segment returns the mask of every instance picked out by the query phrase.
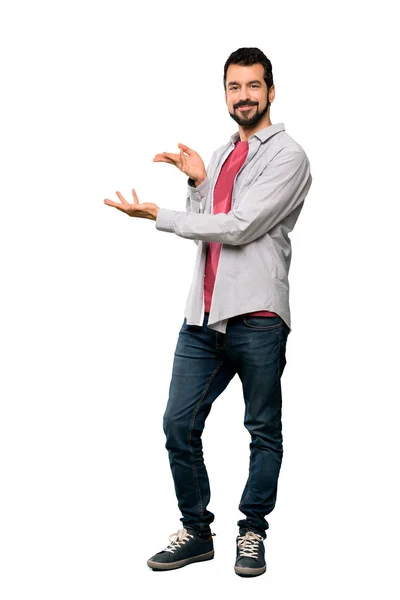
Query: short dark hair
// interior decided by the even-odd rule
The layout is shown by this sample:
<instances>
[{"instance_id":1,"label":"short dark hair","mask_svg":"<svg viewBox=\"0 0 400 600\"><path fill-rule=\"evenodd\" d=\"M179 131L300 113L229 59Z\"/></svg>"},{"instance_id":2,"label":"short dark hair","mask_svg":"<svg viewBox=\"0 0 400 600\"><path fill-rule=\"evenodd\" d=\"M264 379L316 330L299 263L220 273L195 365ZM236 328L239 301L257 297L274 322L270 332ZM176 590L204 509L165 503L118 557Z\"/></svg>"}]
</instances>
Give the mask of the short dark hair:
<instances>
[{"instance_id":1,"label":"short dark hair","mask_svg":"<svg viewBox=\"0 0 400 600\"><path fill-rule=\"evenodd\" d=\"M249 48L243 47L233 52L228 58L224 66L224 89L226 89L226 76L229 65L233 64L245 66L249 66L260 62L264 68L264 79L268 90L273 84L272 64L265 54L258 48Z\"/></svg>"}]
</instances>

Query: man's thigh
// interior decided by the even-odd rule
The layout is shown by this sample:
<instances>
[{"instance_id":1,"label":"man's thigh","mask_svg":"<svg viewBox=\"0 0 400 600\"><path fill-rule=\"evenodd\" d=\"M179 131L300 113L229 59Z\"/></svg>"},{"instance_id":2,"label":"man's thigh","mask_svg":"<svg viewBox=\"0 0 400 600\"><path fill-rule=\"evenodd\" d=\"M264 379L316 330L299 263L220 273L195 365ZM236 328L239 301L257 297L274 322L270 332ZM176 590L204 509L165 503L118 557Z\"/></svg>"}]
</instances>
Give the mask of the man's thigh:
<instances>
[{"instance_id":1,"label":"man's thigh","mask_svg":"<svg viewBox=\"0 0 400 600\"><path fill-rule=\"evenodd\" d=\"M235 374L235 370L223 351L216 348L216 332L204 326L187 325L185 318L179 333L175 351L166 414L167 416L185 420L194 418L199 411L203 413L203 417L207 416L213 402L224 390Z\"/></svg>"},{"instance_id":2,"label":"man's thigh","mask_svg":"<svg viewBox=\"0 0 400 600\"><path fill-rule=\"evenodd\" d=\"M241 316L228 323L226 346L227 352L242 382L244 398L246 405L246 415L248 419L253 418L257 421L268 419L277 423L279 419L281 406L281 388L280 381L286 362L286 343L289 329L281 317L263 317Z\"/></svg>"},{"instance_id":3,"label":"man's thigh","mask_svg":"<svg viewBox=\"0 0 400 600\"><path fill-rule=\"evenodd\" d=\"M286 345L289 328L280 316L270 317L241 315L229 321L227 329L227 334L225 347L229 358L236 367L242 372L247 369L254 370L262 369L264 373L271 372L277 373L280 379L286 363Z\"/></svg>"}]
</instances>

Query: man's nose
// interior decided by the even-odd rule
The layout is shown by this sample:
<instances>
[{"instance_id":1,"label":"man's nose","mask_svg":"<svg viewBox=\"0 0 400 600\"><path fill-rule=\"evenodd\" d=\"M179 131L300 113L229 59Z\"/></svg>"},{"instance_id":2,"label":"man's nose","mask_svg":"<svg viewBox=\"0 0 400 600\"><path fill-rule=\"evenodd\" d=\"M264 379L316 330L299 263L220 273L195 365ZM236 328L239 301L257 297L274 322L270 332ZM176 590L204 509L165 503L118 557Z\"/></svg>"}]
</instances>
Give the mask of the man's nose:
<instances>
[{"instance_id":1,"label":"man's nose","mask_svg":"<svg viewBox=\"0 0 400 600\"><path fill-rule=\"evenodd\" d=\"M250 101L248 90L247 91L244 87L241 91L240 89L239 97L239 101L242 102L248 100L246 101Z\"/></svg>"}]
</instances>

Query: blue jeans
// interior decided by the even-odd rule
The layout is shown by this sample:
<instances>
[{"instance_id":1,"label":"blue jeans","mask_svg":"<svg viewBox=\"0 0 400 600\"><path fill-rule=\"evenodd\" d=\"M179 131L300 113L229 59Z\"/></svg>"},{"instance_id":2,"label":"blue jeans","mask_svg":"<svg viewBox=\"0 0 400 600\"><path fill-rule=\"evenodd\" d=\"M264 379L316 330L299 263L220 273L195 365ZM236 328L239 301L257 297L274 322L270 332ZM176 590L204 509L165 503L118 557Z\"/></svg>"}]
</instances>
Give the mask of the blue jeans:
<instances>
[{"instance_id":1,"label":"blue jeans","mask_svg":"<svg viewBox=\"0 0 400 600\"><path fill-rule=\"evenodd\" d=\"M264 537L269 525L264 517L273 510L276 500L278 479L283 454L281 413L282 401L280 380L286 363L285 355L287 338L290 330L281 317L246 316L242 315L229 319L225 335L207 327L209 313L205 313L203 326L188 325L185 318L179 333L174 358L168 401L163 420L163 424L171 469L183 527L190 527L202 534L208 534L215 515L207 509L210 498L209 480L203 458L201 435L213 402L224 390L237 372L242 384L245 407L244 424L251 436L249 474L239 505L239 509L246 517L238 522L239 528L258 532ZM227 456L227 468L234 467ZM221 447L224 443L222 430Z\"/></svg>"}]
</instances>

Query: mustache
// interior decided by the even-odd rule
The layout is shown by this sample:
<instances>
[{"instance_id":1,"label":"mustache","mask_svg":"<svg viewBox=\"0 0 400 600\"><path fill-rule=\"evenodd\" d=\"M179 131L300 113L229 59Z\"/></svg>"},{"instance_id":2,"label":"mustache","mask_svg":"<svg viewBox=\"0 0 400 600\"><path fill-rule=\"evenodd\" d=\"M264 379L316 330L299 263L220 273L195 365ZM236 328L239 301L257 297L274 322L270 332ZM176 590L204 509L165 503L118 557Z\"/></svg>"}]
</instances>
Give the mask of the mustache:
<instances>
[{"instance_id":1,"label":"mustache","mask_svg":"<svg viewBox=\"0 0 400 600\"><path fill-rule=\"evenodd\" d=\"M235 105L234 106L235 109L244 106L257 106L258 104L258 103L242 101L242 102L239 103Z\"/></svg>"}]
</instances>

